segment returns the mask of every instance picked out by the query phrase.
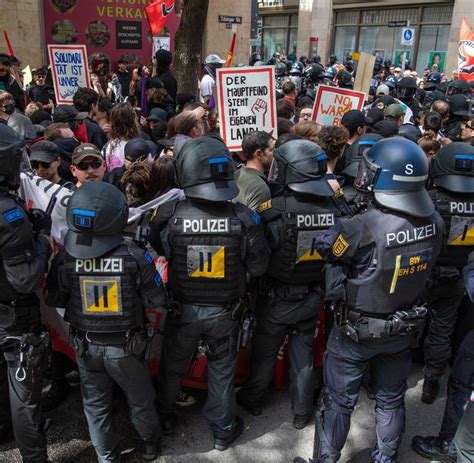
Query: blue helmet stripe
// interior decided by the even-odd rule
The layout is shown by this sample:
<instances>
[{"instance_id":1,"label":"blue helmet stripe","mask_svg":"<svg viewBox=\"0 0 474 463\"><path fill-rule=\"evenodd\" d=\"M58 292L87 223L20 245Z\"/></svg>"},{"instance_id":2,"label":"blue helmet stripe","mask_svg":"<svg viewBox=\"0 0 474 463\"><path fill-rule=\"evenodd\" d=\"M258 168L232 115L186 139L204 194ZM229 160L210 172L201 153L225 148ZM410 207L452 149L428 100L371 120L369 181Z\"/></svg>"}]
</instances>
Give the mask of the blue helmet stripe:
<instances>
[{"instance_id":1,"label":"blue helmet stripe","mask_svg":"<svg viewBox=\"0 0 474 463\"><path fill-rule=\"evenodd\" d=\"M221 158L212 158L207 161L211 164L223 163L227 163L231 161L228 158L224 157Z\"/></svg>"},{"instance_id":2,"label":"blue helmet stripe","mask_svg":"<svg viewBox=\"0 0 474 463\"><path fill-rule=\"evenodd\" d=\"M72 211L74 215L80 215L90 217L95 217L96 215L95 211L84 210L80 209L73 209L73 211Z\"/></svg>"}]
</instances>

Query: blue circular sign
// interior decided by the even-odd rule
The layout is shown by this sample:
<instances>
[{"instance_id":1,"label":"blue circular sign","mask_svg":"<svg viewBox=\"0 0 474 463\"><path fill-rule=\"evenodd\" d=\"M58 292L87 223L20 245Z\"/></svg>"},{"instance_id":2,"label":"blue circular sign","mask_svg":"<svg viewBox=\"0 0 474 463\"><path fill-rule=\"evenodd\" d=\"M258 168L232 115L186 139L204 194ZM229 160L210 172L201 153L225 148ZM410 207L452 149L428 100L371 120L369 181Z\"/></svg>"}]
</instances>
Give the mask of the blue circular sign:
<instances>
[{"instance_id":1,"label":"blue circular sign","mask_svg":"<svg viewBox=\"0 0 474 463\"><path fill-rule=\"evenodd\" d=\"M404 32L404 40L407 41L411 41L413 37L413 31L410 29L406 29Z\"/></svg>"}]
</instances>

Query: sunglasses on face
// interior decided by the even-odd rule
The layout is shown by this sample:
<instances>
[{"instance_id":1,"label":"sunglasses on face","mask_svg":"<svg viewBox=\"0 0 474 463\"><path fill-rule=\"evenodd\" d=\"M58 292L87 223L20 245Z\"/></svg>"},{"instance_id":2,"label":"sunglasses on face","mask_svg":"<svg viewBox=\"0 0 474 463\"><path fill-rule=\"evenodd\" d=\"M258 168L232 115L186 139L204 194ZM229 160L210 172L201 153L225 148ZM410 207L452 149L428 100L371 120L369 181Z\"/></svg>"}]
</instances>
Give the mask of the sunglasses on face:
<instances>
[{"instance_id":1,"label":"sunglasses on face","mask_svg":"<svg viewBox=\"0 0 474 463\"><path fill-rule=\"evenodd\" d=\"M33 169L36 169L41 166L42 167L45 169L49 169L51 165L51 162L33 161L31 161L31 165Z\"/></svg>"},{"instance_id":2,"label":"sunglasses on face","mask_svg":"<svg viewBox=\"0 0 474 463\"><path fill-rule=\"evenodd\" d=\"M86 162L81 162L73 166L82 171L84 171L88 169L90 167L94 169L98 169L99 168L103 165L103 161L99 160L94 160L96 161Z\"/></svg>"}]
</instances>

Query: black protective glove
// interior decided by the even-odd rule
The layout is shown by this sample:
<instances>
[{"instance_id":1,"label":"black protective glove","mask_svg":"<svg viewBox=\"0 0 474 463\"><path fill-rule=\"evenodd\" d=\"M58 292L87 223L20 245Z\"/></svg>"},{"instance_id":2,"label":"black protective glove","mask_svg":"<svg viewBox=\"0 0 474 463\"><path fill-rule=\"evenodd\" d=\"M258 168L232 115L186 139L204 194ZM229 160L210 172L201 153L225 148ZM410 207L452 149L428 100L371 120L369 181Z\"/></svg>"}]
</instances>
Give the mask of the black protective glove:
<instances>
[{"instance_id":1,"label":"black protective glove","mask_svg":"<svg viewBox=\"0 0 474 463\"><path fill-rule=\"evenodd\" d=\"M28 215L33 228L37 234L50 235L51 231L52 223L51 216L46 213L40 209L33 208L28 211Z\"/></svg>"}]
</instances>

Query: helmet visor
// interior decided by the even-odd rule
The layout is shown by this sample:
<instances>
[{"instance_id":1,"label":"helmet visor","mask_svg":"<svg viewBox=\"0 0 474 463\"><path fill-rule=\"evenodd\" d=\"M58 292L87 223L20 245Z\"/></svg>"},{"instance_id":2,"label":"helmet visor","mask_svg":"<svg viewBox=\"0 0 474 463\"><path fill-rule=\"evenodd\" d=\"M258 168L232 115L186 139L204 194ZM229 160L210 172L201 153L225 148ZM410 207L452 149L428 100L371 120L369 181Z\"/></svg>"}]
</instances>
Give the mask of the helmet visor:
<instances>
[{"instance_id":1,"label":"helmet visor","mask_svg":"<svg viewBox=\"0 0 474 463\"><path fill-rule=\"evenodd\" d=\"M399 98L412 98L416 91L416 88L406 87L399 87L397 91L397 94Z\"/></svg>"},{"instance_id":2,"label":"helmet visor","mask_svg":"<svg viewBox=\"0 0 474 463\"><path fill-rule=\"evenodd\" d=\"M365 154L364 154L360 163L358 171L356 177L354 181L354 186L357 190L369 192L373 191L373 186L376 182L376 181L381 169L370 161Z\"/></svg>"}]
</instances>

